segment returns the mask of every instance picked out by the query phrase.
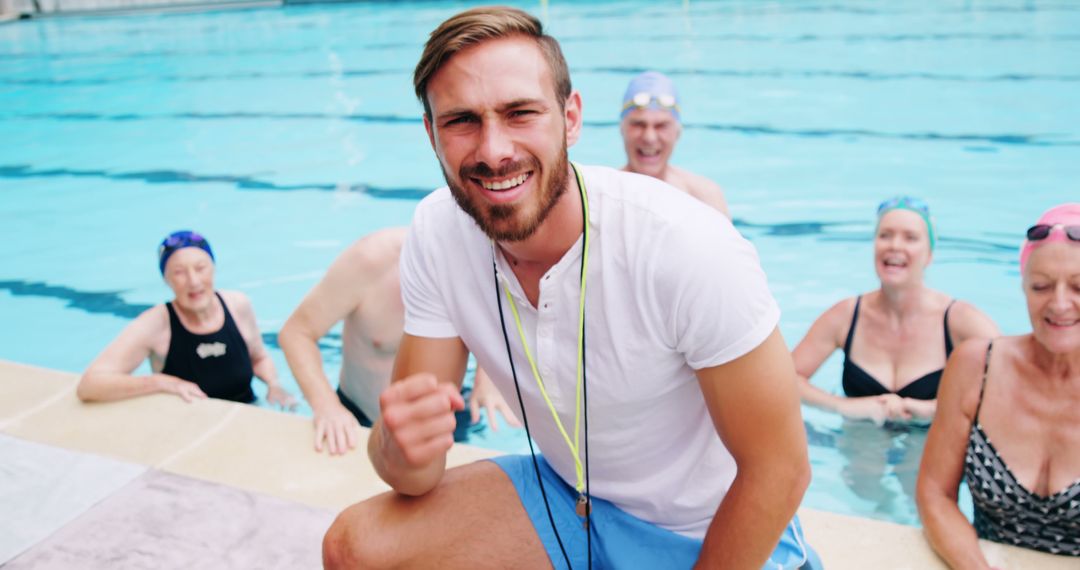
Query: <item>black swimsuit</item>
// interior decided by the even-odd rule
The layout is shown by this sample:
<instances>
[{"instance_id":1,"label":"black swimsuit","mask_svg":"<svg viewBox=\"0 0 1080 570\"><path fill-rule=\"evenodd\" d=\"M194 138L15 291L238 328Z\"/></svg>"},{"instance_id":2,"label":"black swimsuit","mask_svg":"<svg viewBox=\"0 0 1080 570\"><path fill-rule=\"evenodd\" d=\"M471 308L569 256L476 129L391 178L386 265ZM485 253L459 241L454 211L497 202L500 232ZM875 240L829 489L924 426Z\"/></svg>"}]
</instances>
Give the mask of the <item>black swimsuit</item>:
<instances>
[{"instance_id":1,"label":"black swimsuit","mask_svg":"<svg viewBox=\"0 0 1080 570\"><path fill-rule=\"evenodd\" d=\"M208 397L250 403L256 399L251 387L253 369L247 345L221 296L215 292L224 312L224 325L217 331L206 335L190 333L181 323L171 302L166 304L170 319L171 339L162 372L197 384Z\"/></svg>"},{"instance_id":2,"label":"black swimsuit","mask_svg":"<svg viewBox=\"0 0 1080 570\"><path fill-rule=\"evenodd\" d=\"M858 296L854 310L852 320L843 350L845 356L842 375L842 383L845 394L849 397L859 397L874 396L892 393L882 384L850 359L851 346L858 318L861 296ZM900 397L924 400L935 400L943 369L928 373L908 384L895 393ZM944 332L946 359L951 354L953 347L948 328L948 313L952 305L951 301L945 312L944 319Z\"/></svg>"}]
</instances>

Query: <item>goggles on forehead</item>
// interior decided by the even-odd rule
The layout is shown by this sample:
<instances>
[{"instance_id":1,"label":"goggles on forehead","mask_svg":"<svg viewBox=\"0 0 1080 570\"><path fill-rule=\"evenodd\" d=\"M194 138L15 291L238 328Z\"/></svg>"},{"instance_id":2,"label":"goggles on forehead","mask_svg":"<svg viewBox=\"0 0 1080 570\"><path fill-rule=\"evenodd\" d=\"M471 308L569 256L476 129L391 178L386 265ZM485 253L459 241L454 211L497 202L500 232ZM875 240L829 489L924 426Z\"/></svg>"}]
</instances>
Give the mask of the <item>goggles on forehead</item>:
<instances>
[{"instance_id":1,"label":"goggles on forehead","mask_svg":"<svg viewBox=\"0 0 1080 570\"><path fill-rule=\"evenodd\" d=\"M907 196L898 196L886 200L880 203L877 209L877 214L879 217L888 211L894 209L908 209L929 217L929 205L923 200L918 198Z\"/></svg>"},{"instance_id":2,"label":"goggles on forehead","mask_svg":"<svg viewBox=\"0 0 1080 570\"><path fill-rule=\"evenodd\" d=\"M903 195L890 198L880 203L877 210L877 216L880 222L881 217L886 213L892 210L899 209L912 211L922 217L927 227L928 236L931 250L935 249L937 237L928 204L924 200L917 198Z\"/></svg>"},{"instance_id":3,"label":"goggles on forehead","mask_svg":"<svg viewBox=\"0 0 1080 570\"><path fill-rule=\"evenodd\" d=\"M1046 224L1038 224L1029 228L1026 233L1027 239L1032 242L1047 239L1055 228L1060 227L1063 231L1069 240L1080 242L1080 225Z\"/></svg>"},{"instance_id":4,"label":"goggles on forehead","mask_svg":"<svg viewBox=\"0 0 1080 570\"><path fill-rule=\"evenodd\" d=\"M204 250L214 261L214 255L210 246L205 237L198 233L193 231L179 231L171 234L164 239L158 247L159 267L160 271L164 274L165 265L169 257L175 252L180 249L188 247L194 247Z\"/></svg>"},{"instance_id":5,"label":"goggles on forehead","mask_svg":"<svg viewBox=\"0 0 1080 570\"><path fill-rule=\"evenodd\" d=\"M639 92L624 103L623 108L624 112L634 108L648 108L654 101L658 107L679 113L680 109L674 96L669 94L654 94L647 92Z\"/></svg>"}]
</instances>

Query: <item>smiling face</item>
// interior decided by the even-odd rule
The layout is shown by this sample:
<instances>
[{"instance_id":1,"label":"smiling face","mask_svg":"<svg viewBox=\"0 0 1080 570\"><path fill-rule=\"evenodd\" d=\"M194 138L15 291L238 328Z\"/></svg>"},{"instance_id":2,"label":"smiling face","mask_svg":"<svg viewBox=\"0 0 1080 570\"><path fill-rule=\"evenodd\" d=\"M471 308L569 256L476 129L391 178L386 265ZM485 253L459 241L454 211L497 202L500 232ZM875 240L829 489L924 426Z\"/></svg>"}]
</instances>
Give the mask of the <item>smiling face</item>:
<instances>
[{"instance_id":1,"label":"smiling face","mask_svg":"<svg viewBox=\"0 0 1080 570\"><path fill-rule=\"evenodd\" d=\"M636 108L628 113L621 121L621 129L627 160L627 170L637 173L663 179L672 153L681 132L681 125L671 112L662 109Z\"/></svg>"},{"instance_id":2,"label":"smiling face","mask_svg":"<svg viewBox=\"0 0 1080 570\"><path fill-rule=\"evenodd\" d=\"M883 285L893 285L898 286L916 284L922 282L925 267L929 264L931 257L927 225L920 215L909 210L896 209L887 212L880 218L875 239L874 255L876 272Z\"/></svg>"},{"instance_id":3,"label":"smiling face","mask_svg":"<svg viewBox=\"0 0 1080 570\"><path fill-rule=\"evenodd\" d=\"M1029 315L1036 340L1053 353L1066 353L1080 351L1080 244L1058 242L1044 244L1032 251L1023 270L1023 284Z\"/></svg>"},{"instance_id":4,"label":"smiling face","mask_svg":"<svg viewBox=\"0 0 1080 570\"><path fill-rule=\"evenodd\" d=\"M575 142L580 128L580 97L575 91L562 106L556 96L551 71L535 41L522 35L486 41L457 53L431 77L427 93L431 108L431 119L425 118L425 125L448 185L459 206L470 215L488 236L498 241L521 241L531 236L544 221L568 186L567 147Z\"/></svg>"},{"instance_id":5,"label":"smiling face","mask_svg":"<svg viewBox=\"0 0 1080 570\"><path fill-rule=\"evenodd\" d=\"M165 267L164 277L167 284L174 292L176 305L189 312L199 312L207 309L213 301L214 295L214 263L210 256L202 249L195 247L185 247L176 251L169 257Z\"/></svg>"}]
</instances>

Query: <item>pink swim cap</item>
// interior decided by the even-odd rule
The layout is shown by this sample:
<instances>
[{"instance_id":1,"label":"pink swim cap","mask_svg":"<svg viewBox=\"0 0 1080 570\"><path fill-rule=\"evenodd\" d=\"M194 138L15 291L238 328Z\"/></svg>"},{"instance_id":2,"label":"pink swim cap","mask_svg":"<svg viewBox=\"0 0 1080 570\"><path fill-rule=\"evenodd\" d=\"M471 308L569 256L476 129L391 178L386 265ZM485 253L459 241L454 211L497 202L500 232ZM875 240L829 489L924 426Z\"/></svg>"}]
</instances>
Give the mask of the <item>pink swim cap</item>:
<instances>
[{"instance_id":1,"label":"pink swim cap","mask_svg":"<svg viewBox=\"0 0 1080 570\"><path fill-rule=\"evenodd\" d=\"M1080 203L1067 203L1053 207L1045 212L1039 219L1036 224L1053 226L1062 225L1080 225ZM1054 227L1044 239L1033 241L1026 239L1022 245L1020 255L1020 264L1022 272L1032 251L1043 244L1056 241L1068 241L1065 232L1062 228Z\"/></svg>"}]
</instances>

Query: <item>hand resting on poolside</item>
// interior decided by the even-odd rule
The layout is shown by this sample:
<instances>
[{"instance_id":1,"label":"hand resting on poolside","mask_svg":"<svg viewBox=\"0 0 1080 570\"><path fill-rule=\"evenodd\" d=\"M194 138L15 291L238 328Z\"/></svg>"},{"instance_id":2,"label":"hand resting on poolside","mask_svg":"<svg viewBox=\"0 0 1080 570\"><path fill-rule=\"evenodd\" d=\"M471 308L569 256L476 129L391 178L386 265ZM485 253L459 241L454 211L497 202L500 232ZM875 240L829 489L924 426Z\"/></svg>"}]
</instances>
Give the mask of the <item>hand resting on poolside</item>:
<instances>
[{"instance_id":1,"label":"hand resting on poolside","mask_svg":"<svg viewBox=\"0 0 1080 570\"><path fill-rule=\"evenodd\" d=\"M162 391L177 395L186 402L191 402L198 399L206 399L207 395L197 384L168 374L157 373L152 375L152 381L157 382L163 387Z\"/></svg>"},{"instance_id":2,"label":"hand resting on poolside","mask_svg":"<svg viewBox=\"0 0 1080 570\"><path fill-rule=\"evenodd\" d=\"M319 452L323 451L324 444L330 455L341 455L356 447L359 437L360 424L354 415L337 400L327 400L325 404L319 405L312 404L315 428L315 450Z\"/></svg>"}]
</instances>

